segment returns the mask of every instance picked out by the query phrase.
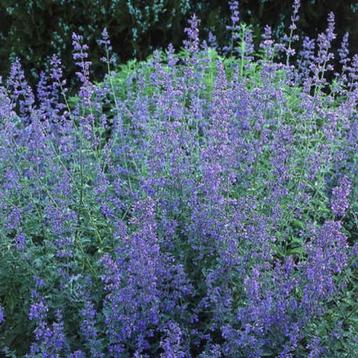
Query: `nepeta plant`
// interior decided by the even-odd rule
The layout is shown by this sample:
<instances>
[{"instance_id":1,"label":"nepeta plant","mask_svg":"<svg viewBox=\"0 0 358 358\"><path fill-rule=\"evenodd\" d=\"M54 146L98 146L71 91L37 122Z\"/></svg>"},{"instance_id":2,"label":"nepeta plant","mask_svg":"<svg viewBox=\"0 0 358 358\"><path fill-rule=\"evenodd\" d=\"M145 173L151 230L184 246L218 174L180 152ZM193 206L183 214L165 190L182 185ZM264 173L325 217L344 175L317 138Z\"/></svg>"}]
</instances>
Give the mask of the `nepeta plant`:
<instances>
[{"instance_id":1,"label":"nepeta plant","mask_svg":"<svg viewBox=\"0 0 358 358\"><path fill-rule=\"evenodd\" d=\"M296 48L299 1L294 1L290 34L276 41L267 26L257 49L253 45L251 28L239 23L238 2L232 2L232 41L221 57L219 50L199 41L198 18L190 19L183 51L177 54L170 45L167 51L156 52L147 61L116 73L108 34L105 30L99 43L104 50L109 73L101 84L92 83L88 47L80 35L73 34L74 60L78 69L79 90L77 96L69 99L59 57L52 57L49 71L42 74L35 95L27 83L19 61L15 60L8 81L0 86L0 232L1 242L0 265L0 347L5 354L34 357L275 357L352 355L354 351L354 289L353 276L357 247L353 245L357 228L357 119L356 56L349 55L346 35L339 53L342 65L342 77L338 69L331 84L326 73L332 70L331 42L335 39L333 14L329 16L327 30L315 40L304 38L301 49Z\"/></svg>"}]
</instances>

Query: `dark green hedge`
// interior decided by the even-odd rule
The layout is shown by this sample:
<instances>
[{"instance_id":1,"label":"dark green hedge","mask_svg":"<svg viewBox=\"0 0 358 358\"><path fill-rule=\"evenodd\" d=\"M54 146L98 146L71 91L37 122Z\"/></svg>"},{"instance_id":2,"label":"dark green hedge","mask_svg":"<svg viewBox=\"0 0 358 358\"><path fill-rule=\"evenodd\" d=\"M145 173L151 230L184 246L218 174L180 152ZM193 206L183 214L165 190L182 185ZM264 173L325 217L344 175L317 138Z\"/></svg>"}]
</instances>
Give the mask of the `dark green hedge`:
<instances>
[{"instance_id":1,"label":"dark green hedge","mask_svg":"<svg viewBox=\"0 0 358 358\"><path fill-rule=\"evenodd\" d=\"M199 1L181 0L16 0L0 0L0 75L6 75L11 57L16 55L20 57L27 72L31 72L34 80L50 53L61 53L68 77L74 72L71 57L71 33L75 31L84 35L91 47L93 60L100 58L96 42L103 28L107 27L111 36L115 50L123 63L134 56L142 60L155 48L164 46L171 42L177 47L181 45L186 19L194 12L201 18L203 33L213 30L216 34L220 43L224 41L225 28L229 18L228 0L203 0ZM354 50L357 51L358 34L357 25L358 6L355 0L302 0L300 27L304 33L313 35L325 28L327 13L332 9L336 14L338 32L342 34L346 31L351 31ZM270 24L278 31L289 21L292 0L241 0L240 9L244 21L253 24L257 31L265 24ZM94 68L97 75L101 75L102 69L100 63L95 61Z\"/></svg>"}]
</instances>

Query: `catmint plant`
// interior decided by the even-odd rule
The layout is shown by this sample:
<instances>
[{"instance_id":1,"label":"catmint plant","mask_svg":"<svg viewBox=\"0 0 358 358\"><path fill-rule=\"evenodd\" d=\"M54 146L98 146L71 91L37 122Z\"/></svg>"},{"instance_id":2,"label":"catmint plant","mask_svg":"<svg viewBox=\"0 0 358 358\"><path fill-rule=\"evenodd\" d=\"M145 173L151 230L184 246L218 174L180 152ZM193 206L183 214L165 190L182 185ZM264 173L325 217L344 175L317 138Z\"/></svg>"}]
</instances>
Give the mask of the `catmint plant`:
<instances>
[{"instance_id":1,"label":"catmint plant","mask_svg":"<svg viewBox=\"0 0 358 358\"><path fill-rule=\"evenodd\" d=\"M199 20L194 14L189 20L183 49L177 53L171 44L166 50L157 50L146 61L117 67L108 32L104 30L99 42L108 71L101 84L92 82L91 52L83 35L73 34L73 57L77 70L77 93L71 97L59 56L52 56L47 70L42 72L36 89L30 88L19 59L15 59L7 80L0 81L0 325L0 352L27 357L247 357L354 356L354 271L356 267L357 191L357 55L349 53L348 36L344 35L338 55L341 68L333 68L332 42L336 39L334 15L329 14L327 30L314 39L298 37L300 1L294 1L289 33L278 40L268 25L258 40L250 26L240 22L239 3L231 0L230 43L223 49L216 48L212 35L208 42L200 41ZM158 0L155 9L144 8L139 14L128 1L136 21L141 22L153 12L159 17L166 3Z\"/></svg>"}]
</instances>

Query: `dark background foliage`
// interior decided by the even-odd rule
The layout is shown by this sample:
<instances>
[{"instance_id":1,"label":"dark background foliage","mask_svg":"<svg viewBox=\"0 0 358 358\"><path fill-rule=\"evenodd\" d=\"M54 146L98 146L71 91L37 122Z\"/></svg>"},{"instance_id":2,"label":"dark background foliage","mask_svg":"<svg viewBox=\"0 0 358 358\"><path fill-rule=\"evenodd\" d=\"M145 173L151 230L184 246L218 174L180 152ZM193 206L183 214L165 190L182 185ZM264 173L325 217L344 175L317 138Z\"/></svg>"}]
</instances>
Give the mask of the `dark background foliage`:
<instances>
[{"instance_id":1,"label":"dark background foliage","mask_svg":"<svg viewBox=\"0 0 358 358\"><path fill-rule=\"evenodd\" d=\"M219 44L224 42L226 34L225 28L229 21L228 1L220 0L193 1L185 0L15 0L0 0L0 75L5 76L9 69L9 64L13 56L19 56L27 73L31 75L33 81L37 78L39 71L52 53L60 53L67 71L66 76L70 79L74 72L71 56L71 32L81 33L91 47L92 59L100 58L96 44L104 27L108 28L115 50L122 63L133 57L143 59L156 48L165 46L171 41L175 47L180 47L183 39L186 22L191 13L195 12L201 20L201 27L204 35L210 30L217 36ZM301 6L299 27L303 34L314 36L325 29L328 11L335 12L338 36L336 43L337 48L344 32L350 32L352 50L357 53L358 41L358 29L356 25L358 21L358 3L354 0L304 0ZM253 25L256 31L260 31L265 24L271 25L279 35L290 20L292 0L243 0L239 3L242 20ZM96 76L100 76L104 70L99 60L95 60L94 69Z\"/></svg>"}]
</instances>

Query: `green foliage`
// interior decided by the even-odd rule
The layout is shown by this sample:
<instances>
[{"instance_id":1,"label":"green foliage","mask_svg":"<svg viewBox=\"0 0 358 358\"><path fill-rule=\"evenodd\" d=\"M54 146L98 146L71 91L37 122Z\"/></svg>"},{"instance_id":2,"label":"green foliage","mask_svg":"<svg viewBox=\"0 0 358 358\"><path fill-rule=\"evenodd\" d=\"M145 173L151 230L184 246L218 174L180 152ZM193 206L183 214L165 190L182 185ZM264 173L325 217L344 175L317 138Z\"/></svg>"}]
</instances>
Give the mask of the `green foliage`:
<instances>
[{"instance_id":1,"label":"green foliage","mask_svg":"<svg viewBox=\"0 0 358 358\"><path fill-rule=\"evenodd\" d=\"M227 39L226 27L230 17L227 1L152 0L148 1L132 0L30 0L1 0L0 5L0 76L8 73L10 57L20 56L26 71L32 74L32 81L36 79L48 56L54 53L61 54L66 71L66 77L74 75L74 70L71 54L71 32L81 33L90 46L94 61L94 71L98 79L104 72L104 67L99 60L100 56L96 42L100 37L101 31L107 26L112 39L115 51L124 63L134 56L139 59L145 59L154 49L166 46L171 42L177 48L181 46L187 19L191 13L196 13L201 20L201 28L205 34L211 31L217 36L219 44L223 44ZM340 34L350 31L353 47L353 51L357 51L357 15L353 8L354 0L315 0L302 3L300 27L306 35L314 36L325 28L328 9L337 13L337 23ZM240 14L244 21L253 25L256 35L266 23L272 26L277 34L282 34L282 30L290 20L292 0L267 1L263 0L247 1L241 1ZM338 41L335 46L339 46Z\"/></svg>"}]
</instances>

